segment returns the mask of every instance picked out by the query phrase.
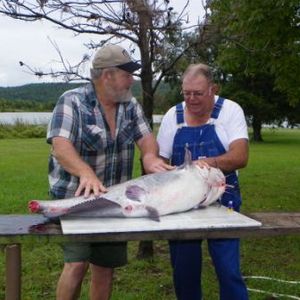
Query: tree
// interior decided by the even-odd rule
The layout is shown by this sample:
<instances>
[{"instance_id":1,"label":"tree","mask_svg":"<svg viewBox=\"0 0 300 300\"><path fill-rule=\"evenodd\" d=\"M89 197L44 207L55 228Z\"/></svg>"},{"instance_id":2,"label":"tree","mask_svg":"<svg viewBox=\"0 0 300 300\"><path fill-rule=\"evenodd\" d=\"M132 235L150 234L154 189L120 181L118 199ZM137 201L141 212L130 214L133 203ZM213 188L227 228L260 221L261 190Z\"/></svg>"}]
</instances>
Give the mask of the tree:
<instances>
[{"instance_id":1,"label":"tree","mask_svg":"<svg viewBox=\"0 0 300 300\"><path fill-rule=\"evenodd\" d=\"M274 122L290 115L288 111L299 105L300 93L299 77L300 73L300 50L299 27L300 22L299 0L256 0L250 1L244 0L240 1L226 0L210 0L209 5L211 12L211 23L217 27L222 38L218 46L217 64L223 73L227 74L225 83L231 92L235 90L236 94L241 97L254 130L254 137L257 141L262 139L260 130L263 122Z\"/></svg>"},{"instance_id":2,"label":"tree","mask_svg":"<svg viewBox=\"0 0 300 300\"><path fill-rule=\"evenodd\" d=\"M215 59L217 55L217 45L220 38L218 32L216 32L216 27L212 26L208 10L208 6L204 6L204 15L203 20L198 27L191 31L180 33L180 36L174 36L174 38L181 41L180 46L183 49L181 57L177 61L173 68L173 72L168 74L163 79L169 84L171 88L167 96L170 100L167 106L174 105L182 100L182 96L180 95L181 89L181 75L191 63L197 63L202 62L211 66L217 78L222 77L218 74L219 70L215 64ZM192 47L188 46L192 45Z\"/></svg>"}]
</instances>

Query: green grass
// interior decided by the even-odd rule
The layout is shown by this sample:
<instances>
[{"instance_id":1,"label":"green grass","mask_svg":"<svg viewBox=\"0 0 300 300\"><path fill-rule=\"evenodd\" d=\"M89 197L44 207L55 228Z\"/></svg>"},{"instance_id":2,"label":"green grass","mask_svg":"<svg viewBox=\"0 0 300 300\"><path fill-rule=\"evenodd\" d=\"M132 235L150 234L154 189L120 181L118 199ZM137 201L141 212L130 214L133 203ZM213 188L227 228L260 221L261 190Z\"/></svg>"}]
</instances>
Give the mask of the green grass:
<instances>
[{"instance_id":1,"label":"green grass","mask_svg":"<svg viewBox=\"0 0 300 300\"><path fill-rule=\"evenodd\" d=\"M300 130L285 130L270 130L265 132L264 137L265 143L252 143L250 147L250 158L247 168L240 171L240 180L244 202L243 209L248 212L253 211L268 210L279 211L292 211L296 209L300 210L300 205L299 201L300 189L299 181L300 175Z\"/></svg>"},{"instance_id":2,"label":"green grass","mask_svg":"<svg viewBox=\"0 0 300 300\"><path fill-rule=\"evenodd\" d=\"M240 171L240 177L243 199L242 212L275 211L300 211L300 187L299 183L300 173L300 130L268 130L263 133L265 143L251 143L249 164L246 169ZM0 139L0 208L1 214L20 214L27 213L27 203L30 198L47 198L48 183L47 178L47 161L50 148L43 139L36 139ZM155 254L152 261L136 259L138 242L129 242L129 264L125 267L116 270L112 300L150 300L157 299L168 300L175 299L172 284L168 250L166 241L156 241L154 245ZM300 281L300 236L282 236L270 238L248 238L241 241L242 272L246 276L266 276L278 279ZM55 288L62 266L62 254L59 246L55 244L27 243L22 245L22 283L22 300L50 300L55 299ZM248 288L270 291L269 295L250 291L250 300L284 299L288 298L272 298L272 292L292 295L300 297L300 284L296 285L269 280L247 279ZM211 261L204 243L203 286L205 299L218 300L218 289ZM84 281L81 299L87 300L89 274ZM4 276L0 276L0 299L4 299L4 291L5 287ZM0 271L3 275L5 271L4 261L6 256L1 252ZM136 176L140 171L138 159L136 159L135 170Z\"/></svg>"}]
</instances>

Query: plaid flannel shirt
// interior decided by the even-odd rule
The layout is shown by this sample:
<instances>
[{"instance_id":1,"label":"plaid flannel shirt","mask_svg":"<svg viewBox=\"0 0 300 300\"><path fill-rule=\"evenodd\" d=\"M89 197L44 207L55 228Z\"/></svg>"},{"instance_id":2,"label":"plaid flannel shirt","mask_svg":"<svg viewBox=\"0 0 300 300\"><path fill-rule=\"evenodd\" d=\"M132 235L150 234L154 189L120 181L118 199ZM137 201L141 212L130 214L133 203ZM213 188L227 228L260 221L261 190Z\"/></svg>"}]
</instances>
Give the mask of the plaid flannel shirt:
<instances>
[{"instance_id":1,"label":"plaid flannel shirt","mask_svg":"<svg viewBox=\"0 0 300 300\"><path fill-rule=\"evenodd\" d=\"M151 132L151 130L140 105L133 97L130 102L117 104L116 129L115 138L111 137L110 131L104 116L104 112L100 104L97 100L93 85L94 84L90 83L82 87L65 92L60 98L53 112L53 115L48 126L47 138L47 142L51 144L52 138L59 136L70 140L81 157L86 163L92 167L98 177L106 187L131 179L132 175L134 152L134 143L141 138ZM51 195L56 198L67 198L73 196L79 184L79 178L65 171L52 154L50 154L49 161L49 182Z\"/></svg>"}]
</instances>

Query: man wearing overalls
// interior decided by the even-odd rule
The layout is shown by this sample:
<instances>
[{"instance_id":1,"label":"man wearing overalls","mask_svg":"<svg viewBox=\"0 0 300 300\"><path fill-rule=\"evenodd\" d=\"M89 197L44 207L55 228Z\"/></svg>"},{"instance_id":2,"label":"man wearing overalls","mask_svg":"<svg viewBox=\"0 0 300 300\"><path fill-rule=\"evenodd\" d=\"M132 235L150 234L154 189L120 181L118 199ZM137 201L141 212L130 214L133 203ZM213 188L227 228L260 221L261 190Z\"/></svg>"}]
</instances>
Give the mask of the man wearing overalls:
<instances>
[{"instance_id":1,"label":"man wearing overalls","mask_svg":"<svg viewBox=\"0 0 300 300\"><path fill-rule=\"evenodd\" d=\"M184 150L186 145L191 152L193 161L201 167L216 167L221 169L226 177L226 183L231 186L222 197L221 202L224 206L231 206L234 210L239 211L241 200L236 170L246 166L248 159L248 137L246 121L243 111L238 104L230 100L219 97L215 95L217 88L213 81L213 76L209 66L202 64L189 65L183 76L182 83L182 93L185 101L173 107L167 112L162 121L157 138L160 148L160 155L170 161L172 165L182 165L184 158ZM201 279L201 267L202 261L201 240L179 240L169 242L170 246L171 261L173 269L173 278L177 300L202 300ZM248 299L247 289L242 277L240 269L239 239L208 239L208 249L213 262L219 283L221 300L244 300Z\"/></svg>"}]
</instances>

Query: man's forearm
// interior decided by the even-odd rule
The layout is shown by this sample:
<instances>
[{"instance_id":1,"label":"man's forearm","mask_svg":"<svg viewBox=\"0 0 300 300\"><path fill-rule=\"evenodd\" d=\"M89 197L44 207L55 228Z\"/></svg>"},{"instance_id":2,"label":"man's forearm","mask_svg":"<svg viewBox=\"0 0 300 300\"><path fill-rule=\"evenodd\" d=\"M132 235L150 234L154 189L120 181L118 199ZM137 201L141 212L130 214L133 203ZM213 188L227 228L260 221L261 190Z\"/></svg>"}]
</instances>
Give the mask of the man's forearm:
<instances>
[{"instance_id":1,"label":"man's forearm","mask_svg":"<svg viewBox=\"0 0 300 300\"><path fill-rule=\"evenodd\" d=\"M55 137L52 141L52 147L53 145L52 153L54 156L65 170L74 176L80 177L81 176L86 173L90 173L93 172L89 165L81 158L74 147L70 141L62 137Z\"/></svg>"},{"instance_id":2,"label":"man's forearm","mask_svg":"<svg viewBox=\"0 0 300 300\"><path fill-rule=\"evenodd\" d=\"M229 151L221 155L214 157L210 157L202 159L205 162L209 165L213 167L220 168L222 171L229 172L239 169L240 169L246 166L248 161L248 141L245 139L240 139L235 141L229 146Z\"/></svg>"},{"instance_id":3,"label":"man's forearm","mask_svg":"<svg viewBox=\"0 0 300 300\"><path fill-rule=\"evenodd\" d=\"M158 144L155 138L152 134L148 135L137 142L139 148L142 154L142 157L144 169L146 173L151 173L160 172L173 169L173 167L172 167L166 163L163 159L159 157L159 153Z\"/></svg>"},{"instance_id":4,"label":"man's forearm","mask_svg":"<svg viewBox=\"0 0 300 300\"><path fill-rule=\"evenodd\" d=\"M139 148L143 159L147 157L158 157L159 149L158 150L158 145L154 136L152 135L154 134L149 134L137 142Z\"/></svg>"}]
</instances>

